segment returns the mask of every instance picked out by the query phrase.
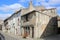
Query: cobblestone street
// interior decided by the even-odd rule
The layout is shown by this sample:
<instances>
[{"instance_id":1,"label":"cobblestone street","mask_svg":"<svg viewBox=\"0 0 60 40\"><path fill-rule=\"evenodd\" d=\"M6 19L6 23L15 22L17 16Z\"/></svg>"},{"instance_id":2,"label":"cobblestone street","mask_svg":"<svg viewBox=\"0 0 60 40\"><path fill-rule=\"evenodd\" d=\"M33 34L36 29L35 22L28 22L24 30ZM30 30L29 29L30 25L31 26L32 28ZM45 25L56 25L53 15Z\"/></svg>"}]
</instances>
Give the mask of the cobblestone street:
<instances>
[{"instance_id":1,"label":"cobblestone street","mask_svg":"<svg viewBox=\"0 0 60 40\"><path fill-rule=\"evenodd\" d=\"M48 37L42 39L38 39L34 38L35 39L30 38L26 38L26 39L21 37L8 34L1 32L0 33L0 40L60 40L60 35L56 35Z\"/></svg>"},{"instance_id":2,"label":"cobblestone street","mask_svg":"<svg viewBox=\"0 0 60 40\"><path fill-rule=\"evenodd\" d=\"M22 38L18 36L14 35L16 36L12 35L8 34L9 33L4 33L0 31L0 40L34 40L30 38L27 39L23 38Z\"/></svg>"}]
</instances>

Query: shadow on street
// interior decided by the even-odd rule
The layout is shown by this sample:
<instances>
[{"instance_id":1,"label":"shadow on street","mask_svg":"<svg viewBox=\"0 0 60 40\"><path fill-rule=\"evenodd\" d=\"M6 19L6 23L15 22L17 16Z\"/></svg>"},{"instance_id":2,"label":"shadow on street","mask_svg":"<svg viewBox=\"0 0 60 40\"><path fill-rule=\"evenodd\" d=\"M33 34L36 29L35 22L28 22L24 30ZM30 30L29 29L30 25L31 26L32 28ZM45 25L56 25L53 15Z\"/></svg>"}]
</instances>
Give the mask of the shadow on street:
<instances>
[{"instance_id":1,"label":"shadow on street","mask_svg":"<svg viewBox=\"0 0 60 40\"><path fill-rule=\"evenodd\" d=\"M0 33L0 40L5 40L5 39L4 35Z\"/></svg>"}]
</instances>

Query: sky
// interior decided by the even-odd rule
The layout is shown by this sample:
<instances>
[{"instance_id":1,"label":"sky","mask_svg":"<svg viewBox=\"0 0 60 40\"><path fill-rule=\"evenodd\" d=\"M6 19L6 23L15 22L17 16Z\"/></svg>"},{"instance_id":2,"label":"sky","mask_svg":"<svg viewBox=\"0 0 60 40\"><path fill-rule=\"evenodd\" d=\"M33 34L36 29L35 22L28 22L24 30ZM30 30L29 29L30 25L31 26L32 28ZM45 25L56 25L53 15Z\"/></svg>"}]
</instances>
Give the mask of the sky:
<instances>
[{"instance_id":1,"label":"sky","mask_svg":"<svg viewBox=\"0 0 60 40\"><path fill-rule=\"evenodd\" d=\"M4 19L3 20L10 16L15 12L18 10L20 10L22 8L27 8L29 5L30 0L0 0L0 19ZM48 9L52 8L56 8L57 10L57 14L60 15L60 0L32 0L33 5L36 6L44 6L46 8L50 8Z\"/></svg>"}]
</instances>

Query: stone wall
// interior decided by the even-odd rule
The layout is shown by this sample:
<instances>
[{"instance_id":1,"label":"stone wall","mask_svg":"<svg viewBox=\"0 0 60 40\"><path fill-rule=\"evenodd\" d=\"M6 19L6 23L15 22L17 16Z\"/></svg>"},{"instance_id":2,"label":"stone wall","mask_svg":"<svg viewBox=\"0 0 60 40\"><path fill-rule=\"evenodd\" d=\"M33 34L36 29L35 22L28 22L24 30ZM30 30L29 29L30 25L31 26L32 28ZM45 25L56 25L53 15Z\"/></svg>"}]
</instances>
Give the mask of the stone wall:
<instances>
[{"instance_id":1,"label":"stone wall","mask_svg":"<svg viewBox=\"0 0 60 40\"><path fill-rule=\"evenodd\" d=\"M34 36L37 38L39 38L42 37L40 38L52 35L57 34L57 27L58 29L57 24L57 17L54 17L50 16L40 13L36 12L36 16L37 14L36 19L36 25L33 26L35 26L35 30L33 31L35 31Z\"/></svg>"}]
</instances>

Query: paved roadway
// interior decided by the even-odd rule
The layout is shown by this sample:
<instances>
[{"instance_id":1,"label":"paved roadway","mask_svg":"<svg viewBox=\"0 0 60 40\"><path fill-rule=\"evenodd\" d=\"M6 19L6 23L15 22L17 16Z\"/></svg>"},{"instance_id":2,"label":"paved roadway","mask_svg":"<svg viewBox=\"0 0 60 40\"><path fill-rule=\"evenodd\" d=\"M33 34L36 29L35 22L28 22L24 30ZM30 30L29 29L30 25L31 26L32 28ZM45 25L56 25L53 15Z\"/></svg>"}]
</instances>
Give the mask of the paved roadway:
<instances>
[{"instance_id":1,"label":"paved roadway","mask_svg":"<svg viewBox=\"0 0 60 40\"><path fill-rule=\"evenodd\" d=\"M38 39L34 38L36 39L29 38L25 39L17 36L9 35L2 32L0 32L0 40L60 40L60 35L56 35L48 37L42 39Z\"/></svg>"}]
</instances>

